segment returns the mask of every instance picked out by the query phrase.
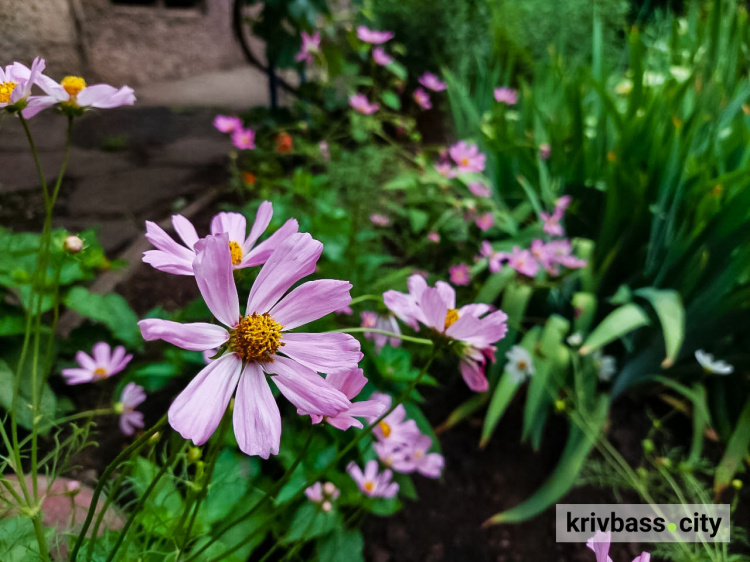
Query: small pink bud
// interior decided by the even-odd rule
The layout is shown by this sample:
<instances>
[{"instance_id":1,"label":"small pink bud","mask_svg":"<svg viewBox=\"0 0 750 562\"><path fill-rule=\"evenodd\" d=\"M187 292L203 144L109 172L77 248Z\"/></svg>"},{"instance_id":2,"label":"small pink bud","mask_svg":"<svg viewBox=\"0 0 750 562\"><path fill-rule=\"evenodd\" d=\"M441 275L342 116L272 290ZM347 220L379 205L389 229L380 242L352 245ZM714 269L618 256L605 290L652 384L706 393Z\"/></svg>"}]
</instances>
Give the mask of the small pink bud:
<instances>
[{"instance_id":1,"label":"small pink bud","mask_svg":"<svg viewBox=\"0 0 750 562\"><path fill-rule=\"evenodd\" d=\"M321 506L322 511L327 512L331 511L332 507L332 506L331 502L327 501L324 501Z\"/></svg>"},{"instance_id":2,"label":"small pink bud","mask_svg":"<svg viewBox=\"0 0 750 562\"><path fill-rule=\"evenodd\" d=\"M336 491L336 488L334 484L330 482L326 482L323 486L323 490L324 494L328 496L332 496Z\"/></svg>"},{"instance_id":3,"label":"small pink bud","mask_svg":"<svg viewBox=\"0 0 750 562\"><path fill-rule=\"evenodd\" d=\"M67 252L71 254L76 254L81 252L83 248L83 240L77 236L71 235L65 238L63 246L63 249Z\"/></svg>"}]
</instances>

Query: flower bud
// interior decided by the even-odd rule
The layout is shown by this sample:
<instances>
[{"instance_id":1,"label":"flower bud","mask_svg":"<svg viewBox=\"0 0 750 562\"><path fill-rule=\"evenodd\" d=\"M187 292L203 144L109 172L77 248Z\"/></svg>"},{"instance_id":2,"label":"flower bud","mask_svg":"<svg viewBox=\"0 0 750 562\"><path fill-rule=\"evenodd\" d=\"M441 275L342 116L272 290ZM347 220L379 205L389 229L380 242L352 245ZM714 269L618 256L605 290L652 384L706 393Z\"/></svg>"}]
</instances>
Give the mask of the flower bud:
<instances>
[{"instance_id":1,"label":"flower bud","mask_svg":"<svg viewBox=\"0 0 750 562\"><path fill-rule=\"evenodd\" d=\"M321 506L322 511L327 512L331 511L332 507L332 506L331 502L327 501L324 501Z\"/></svg>"},{"instance_id":2,"label":"flower bud","mask_svg":"<svg viewBox=\"0 0 750 562\"><path fill-rule=\"evenodd\" d=\"M732 481L732 485L736 490L740 490L743 486L743 482L739 479L733 479Z\"/></svg>"},{"instance_id":3,"label":"flower bud","mask_svg":"<svg viewBox=\"0 0 750 562\"><path fill-rule=\"evenodd\" d=\"M63 244L63 248L67 253L72 254L76 254L81 252L83 248L83 241L79 236L71 235L66 237Z\"/></svg>"},{"instance_id":4,"label":"flower bud","mask_svg":"<svg viewBox=\"0 0 750 562\"><path fill-rule=\"evenodd\" d=\"M336 488L334 484L330 482L326 482L323 486L323 493L328 496L332 496L336 491Z\"/></svg>"},{"instance_id":5,"label":"flower bud","mask_svg":"<svg viewBox=\"0 0 750 562\"><path fill-rule=\"evenodd\" d=\"M192 463L196 462L200 460L202 456L202 452L201 448L197 447L192 447L188 450L187 457L188 462Z\"/></svg>"},{"instance_id":6,"label":"flower bud","mask_svg":"<svg viewBox=\"0 0 750 562\"><path fill-rule=\"evenodd\" d=\"M645 453L647 454L651 453L654 449L654 444L652 440L648 439L644 439L642 442L642 446Z\"/></svg>"},{"instance_id":7,"label":"flower bud","mask_svg":"<svg viewBox=\"0 0 750 562\"><path fill-rule=\"evenodd\" d=\"M81 486L80 482L70 480L72 481L66 481L64 485L65 489L65 494L72 497L76 495L80 492Z\"/></svg>"}]
</instances>

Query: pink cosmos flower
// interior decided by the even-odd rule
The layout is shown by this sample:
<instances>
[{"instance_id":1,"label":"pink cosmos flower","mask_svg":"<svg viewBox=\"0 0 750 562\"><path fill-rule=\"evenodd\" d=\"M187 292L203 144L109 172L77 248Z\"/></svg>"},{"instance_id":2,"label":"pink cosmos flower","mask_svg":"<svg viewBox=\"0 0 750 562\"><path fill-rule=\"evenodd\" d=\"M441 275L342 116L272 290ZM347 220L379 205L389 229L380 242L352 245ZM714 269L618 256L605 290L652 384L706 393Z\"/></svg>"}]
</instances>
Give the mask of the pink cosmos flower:
<instances>
[{"instance_id":1,"label":"pink cosmos flower","mask_svg":"<svg viewBox=\"0 0 750 562\"><path fill-rule=\"evenodd\" d=\"M586 261L572 255L572 247L570 241L566 239L561 240L553 240L547 244L547 249L553 261L560 264L569 269L576 269L585 267L587 263Z\"/></svg>"},{"instance_id":2,"label":"pink cosmos flower","mask_svg":"<svg viewBox=\"0 0 750 562\"><path fill-rule=\"evenodd\" d=\"M234 130L231 137L233 145L238 149L243 150L251 150L255 149L255 134L254 130L240 127Z\"/></svg>"},{"instance_id":3,"label":"pink cosmos flower","mask_svg":"<svg viewBox=\"0 0 750 562\"><path fill-rule=\"evenodd\" d=\"M545 212L541 212L540 215L544 222L543 231L548 234L551 236L564 236L564 231L560 222L562 218L562 212L557 208L551 215Z\"/></svg>"},{"instance_id":4,"label":"pink cosmos flower","mask_svg":"<svg viewBox=\"0 0 750 562\"><path fill-rule=\"evenodd\" d=\"M329 162L330 160L330 151L328 143L325 141L320 141L319 146L321 157L324 161Z\"/></svg>"},{"instance_id":5,"label":"pink cosmos flower","mask_svg":"<svg viewBox=\"0 0 750 562\"><path fill-rule=\"evenodd\" d=\"M391 221L389 217L381 214L371 214L369 218L372 223L377 226L386 227L390 225Z\"/></svg>"},{"instance_id":6,"label":"pink cosmos flower","mask_svg":"<svg viewBox=\"0 0 750 562\"><path fill-rule=\"evenodd\" d=\"M497 102L502 103L509 105L515 105L518 100L518 92L511 88L503 87L494 89L494 96Z\"/></svg>"},{"instance_id":7,"label":"pink cosmos flower","mask_svg":"<svg viewBox=\"0 0 750 562\"><path fill-rule=\"evenodd\" d=\"M133 435L136 429L142 429L144 426L144 417L142 412L135 411L136 407L146 400L146 395L142 387L131 382L126 385L121 394L119 402L115 406L115 412L120 413L119 426L122 432L126 435Z\"/></svg>"},{"instance_id":8,"label":"pink cosmos flower","mask_svg":"<svg viewBox=\"0 0 750 562\"><path fill-rule=\"evenodd\" d=\"M451 166L450 162L440 162L434 166L436 171L445 177L449 179L456 178L458 174L458 170Z\"/></svg>"},{"instance_id":9,"label":"pink cosmos flower","mask_svg":"<svg viewBox=\"0 0 750 562\"><path fill-rule=\"evenodd\" d=\"M547 272L553 275L559 275L559 269L556 264L551 247L539 239L534 239L531 244L530 251L532 255L542 266Z\"/></svg>"},{"instance_id":10,"label":"pink cosmos flower","mask_svg":"<svg viewBox=\"0 0 750 562\"><path fill-rule=\"evenodd\" d=\"M20 110L24 118L29 119L44 109L54 104L55 100L51 99L47 96L31 96L31 91L34 84L38 83L46 64L43 58L36 57L29 68L18 62L8 65L4 69L0 66L0 108L4 108L8 111L16 111Z\"/></svg>"},{"instance_id":11,"label":"pink cosmos flower","mask_svg":"<svg viewBox=\"0 0 750 562\"><path fill-rule=\"evenodd\" d=\"M211 234L215 236L226 232L229 236L230 260L234 269L240 269L260 265L266 262L274 249L284 240L298 231L298 222L294 219L290 219L280 228L263 242L256 244L261 235L266 231L273 215L272 203L265 201L259 206L256 217L249 234L247 234L246 218L240 213L223 212L214 216L211 222ZM193 275L193 262L196 254L195 246L199 238L194 226L183 215L172 215L173 228L185 245L180 245L155 223L146 220L146 237L157 249L144 252L143 261L158 270L178 275Z\"/></svg>"},{"instance_id":12,"label":"pink cosmos flower","mask_svg":"<svg viewBox=\"0 0 750 562\"><path fill-rule=\"evenodd\" d=\"M414 441L405 446L395 448L392 444L377 442L374 447L381 461L395 471L401 473L410 473L417 472L428 478L439 478L445 465L445 458L438 453L429 453L432 441L428 436L420 434Z\"/></svg>"},{"instance_id":13,"label":"pink cosmos flower","mask_svg":"<svg viewBox=\"0 0 750 562\"><path fill-rule=\"evenodd\" d=\"M301 34L302 44L299 52L295 57L295 59L298 63L304 61L308 66L314 64L314 55L320 50L320 33L316 32L311 35L302 30Z\"/></svg>"},{"instance_id":14,"label":"pink cosmos flower","mask_svg":"<svg viewBox=\"0 0 750 562\"><path fill-rule=\"evenodd\" d=\"M349 282L328 279L305 282L286 294L294 284L315 271L324 246L306 233L292 234L276 248L260 271L252 287L244 314L240 313L238 294L233 278L228 234L207 236L197 243L194 268L197 285L208 307L221 325L205 323L184 324L158 319L148 319L138 322L142 335L147 342L161 339L184 349L200 351L223 346L225 353L202 369L170 406L168 416L171 426L183 436L198 445L205 443L216 429L236 389L233 417L235 435L240 449L247 454L267 458L271 454L278 454L281 432L281 417L267 379L267 374L285 397L301 411L322 416L335 416L352 407L347 397L319 375L355 368L362 357L358 341L350 335L339 333L318 334L289 332L350 304Z\"/></svg>"},{"instance_id":15,"label":"pink cosmos flower","mask_svg":"<svg viewBox=\"0 0 750 562\"><path fill-rule=\"evenodd\" d=\"M558 198L555 202L555 210L564 213L567 209L570 204L572 199L570 195L565 195Z\"/></svg>"},{"instance_id":16,"label":"pink cosmos flower","mask_svg":"<svg viewBox=\"0 0 750 562\"><path fill-rule=\"evenodd\" d=\"M397 447L405 446L417 439L420 433L415 421L411 419L406 420L406 410L403 404L399 404L396 408L383 419L378 424L373 430L373 432L379 442L388 443ZM392 404L392 396L382 393L373 393L371 399L383 405L384 408L381 413L388 410Z\"/></svg>"},{"instance_id":17,"label":"pink cosmos flower","mask_svg":"<svg viewBox=\"0 0 750 562\"><path fill-rule=\"evenodd\" d=\"M363 94L357 94L350 96L349 101L350 106L357 111L363 114L368 115L375 113L379 109L379 105L375 103L370 103L367 97Z\"/></svg>"},{"instance_id":18,"label":"pink cosmos flower","mask_svg":"<svg viewBox=\"0 0 750 562\"><path fill-rule=\"evenodd\" d=\"M395 36L393 32L387 31L370 30L365 26L357 26L357 37L363 42L377 45L382 44L390 40Z\"/></svg>"},{"instance_id":19,"label":"pink cosmos flower","mask_svg":"<svg viewBox=\"0 0 750 562\"><path fill-rule=\"evenodd\" d=\"M105 342L99 342L93 346L92 353L93 357L82 351L77 351L76 360L81 368L68 368L62 370L62 375L66 380L67 384L72 385L102 380L117 374L124 370L132 358L132 354L127 354L124 346L117 346L114 350Z\"/></svg>"},{"instance_id":20,"label":"pink cosmos flower","mask_svg":"<svg viewBox=\"0 0 750 562\"><path fill-rule=\"evenodd\" d=\"M242 129L243 123L241 119L235 116L218 115L214 118L213 125L217 130L223 133L233 133L234 131Z\"/></svg>"},{"instance_id":21,"label":"pink cosmos flower","mask_svg":"<svg viewBox=\"0 0 750 562\"><path fill-rule=\"evenodd\" d=\"M429 95L421 88L417 88L413 94L413 98L418 105L423 109L427 110L432 109L432 104Z\"/></svg>"},{"instance_id":22,"label":"pink cosmos flower","mask_svg":"<svg viewBox=\"0 0 750 562\"><path fill-rule=\"evenodd\" d=\"M392 471L388 469L384 470L382 473L378 473L378 461L372 460L365 465L364 473L353 461L348 465L347 470L363 494L372 497L393 498L398 492L399 487L398 483L391 482L392 476Z\"/></svg>"},{"instance_id":23,"label":"pink cosmos flower","mask_svg":"<svg viewBox=\"0 0 750 562\"><path fill-rule=\"evenodd\" d=\"M494 224L495 219L493 213L489 212L482 215L478 217L475 221L476 226L483 231L489 230Z\"/></svg>"},{"instance_id":24,"label":"pink cosmos flower","mask_svg":"<svg viewBox=\"0 0 750 562\"><path fill-rule=\"evenodd\" d=\"M530 251L526 250L522 250L515 246L510 254L505 254L504 258L507 259L508 265L518 272L532 278L536 276L539 268L539 263L535 260Z\"/></svg>"},{"instance_id":25,"label":"pink cosmos flower","mask_svg":"<svg viewBox=\"0 0 750 562\"><path fill-rule=\"evenodd\" d=\"M387 331L401 335L400 328L395 318L391 315L381 315L372 311L363 311L361 314L361 327ZM380 333L364 332L365 339L373 340L378 353L387 344L392 347L396 347L400 346L401 340L397 337L390 337Z\"/></svg>"},{"instance_id":26,"label":"pink cosmos flower","mask_svg":"<svg viewBox=\"0 0 750 562\"><path fill-rule=\"evenodd\" d=\"M350 316L353 314L353 310L350 306L346 306L334 311L334 313L339 314Z\"/></svg>"},{"instance_id":27,"label":"pink cosmos flower","mask_svg":"<svg viewBox=\"0 0 750 562\"><path fill-rule=\"evenodd\" d=\"M491 189L483 184L481 183L475 182L473 183L469 183L467 186L471 193L478 197L491 197Z\"/></svg>"},{"instance_id":28,"label":"pink cosmos flower","mask_svg":"<svg viewBox=\"0 0 750 562\"><path fill-rule=\"evenodd\" d=\"M541 160L545 161L549 159L551 154L551 147L549 143L544 143L539 146L539 155L541 159Z\"/></svg>"},{"instance_id":29,"label":"pink cosmos flower","mask_svg":"<svg viewBox=\"0 0 750 562\"><path fill-rule=\"evenodd\" d=\"M612 560L608 554L610 549L611 539L611 531L603 532L598 530L595 535L587 541L586 546L595 553L596 562L612 562ZM643 552L631 562L650 562L651 558L649 553Z\"/></svg>"},{"instance_id":30,"label":"pink cosmos flower","mask_svg":"<svg viewBox=\"0 0 750 562\"><path fill-rule=\"evenodd\" d=\"M83 78L76 76L67 76L59 83L44 75L39 75L37 83L47 95L43 100L50 105L57 103L66 106L85 109L90 108L96 108L103 109L120 107L134 104L136 100L133 89L127 86L123 86L119 89L107 84L99 84L88 86Z\"/></svg>"},{"instance_id":31,"label":"pink cosmos flower","mask_svg":"<svg viewBox=\"0 0 750 562\"><path fill-rule=\"evenodd\" d=\"M438 232L432 231L427 234L427 239L431 242L435 243L439 243L440 241L440 236Z\"/></svg>"},{"instance_id":32,"label":"pink cosmos flower","mask_svg":"<svg viewBox=\"0 0 750 562\"><path fill-rule=\"evenodd\" d=\"M418 80L421 85L426 88L433 91L438 92L443 91L447 88L445 82L440 81L438 77L434 74L429 72L425 72Z\"/></svg>"},{"instance_id":33,"label":"pink cosmos flower","mask_svg":"<svg viewBox=\"0 0 750 562\"><path fill-rule=\"evenodd\" d=\"M494 249L488 241L483 241L480 248L480 256L488 258L488 268L491 273L498 273L502 268L502 264L508 253L495 251Z\"/></svg>"},{"instance_id":34,"label":"pink cosmos flower","mask_svg":"<svg viewBox=\"0 0 750 562\"><path fill-rule=\"evenodd\" d=\"M388 55L382 47L375 47L372 52L372 56L375 63L381 66L387 66L395 60L389 55Z\"/></svg>"},{"instance_id":35,"label":"pink cosmos flower","mask_svg":"<svg viewBox=\"0 0 750 562\"><path fill-rule=\"evenodd\" d=\"M485 168L485 164L486 156L482 153L480 153L477 145L468 145L465 141L461 141L451 147L449 152L452 159L457 165L458 172L482 172Z\"/></svg>"},{"instance_id":36,"label":"pink cosmos flower","mask_svg":"<svg viewBox=\"0 0 750 562\"><path fill-rule=\"evenodd\" d=\"M349 408L333 416L324 416L304 411L298 409L298 413L302 415L310 414L313 425L324 421L333 427L344 431L352 427L363 428L363 424L355 418L364 418L369 424L379 417L387 409L383 402L378 400L367 400L356 402L352 402ZM341 370L328 374L325 380L334 388L340 391L351 401L358 395L367 383L367 379L360 368Z\"/></svg>"},{"instance_id":37,"label":"pink cosmos flower","mask_svg":"<svg viewBox=\"0 0 750 562\"><path fill-rule=\"evenodd\" d=\"M405 294L391 290L383 294L385 305L397 316L417 331L420 323L440 335L461 343L458 349L461 373L469 388L478 392L487 390L488 384L484 371L487 360L494 361L495 346L491 345L506 336L507 330L507 315L500 310L487 314L490 310L490 306L485 304L469 304L457 310L455 300L455 291L449 284L438 281L433 288L428 287L424 278L418 275L412 275L408 280L409 293Z\"/></svg>"},{"instance_id":38,"label":"pink cosmos flower","mask_svg":"<svg viewBox=\"0 0 750 562\"><path fill-rule=\"evenodd\" d=\"M450 281L455 285L461 286L468 285L471 280L471 272L469 267L465 264L460 264L449 267L450 275Z\"/></svg>"},{"instance_id":39,"label":"pink cosmos flower","mask_svg":"<svg viewBox=\"0 0 750 562\"><path fill-rule=\"evenodd\" d=\"M316 482L305 490L305 495L312 501L321 505L321 510L328 513L332 508L332 502L339 497L340 492L333 483L329 482L323 484L320 482Z\"/></svg>"}]
</instances>

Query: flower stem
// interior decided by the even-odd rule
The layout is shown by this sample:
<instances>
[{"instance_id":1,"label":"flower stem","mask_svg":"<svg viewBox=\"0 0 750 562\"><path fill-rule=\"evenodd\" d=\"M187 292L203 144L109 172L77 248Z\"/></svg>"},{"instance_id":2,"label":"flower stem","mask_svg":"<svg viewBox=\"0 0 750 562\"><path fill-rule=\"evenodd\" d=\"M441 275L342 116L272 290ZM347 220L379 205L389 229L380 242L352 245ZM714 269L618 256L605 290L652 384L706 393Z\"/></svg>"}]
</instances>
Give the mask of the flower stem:
<instances>
[{"instance_id":1,"label":"flower stem","mask_svg":"<svg viewBox=\"0 0 750 562\"><path fill-rule=\"evenodd\" d=\"M382 301L382 295L366 294L352 299L349 305L351 306L363 302L372 300L373 301Z\"/></svg>"},{"instance_id":2,"label":"flower stem","mask_svg":"<svg viewBox=\"0 0 750 562\"><path fill-rule=\"evenodd\" d=\"M333 330L325 333L374 333L381 334L413 343L424 345L433 346L434 344L431 340L423 338L418 338L395 333L384 330L373 328L356 327L352 328L348 328Z\"/></svg>"}]
</instances>

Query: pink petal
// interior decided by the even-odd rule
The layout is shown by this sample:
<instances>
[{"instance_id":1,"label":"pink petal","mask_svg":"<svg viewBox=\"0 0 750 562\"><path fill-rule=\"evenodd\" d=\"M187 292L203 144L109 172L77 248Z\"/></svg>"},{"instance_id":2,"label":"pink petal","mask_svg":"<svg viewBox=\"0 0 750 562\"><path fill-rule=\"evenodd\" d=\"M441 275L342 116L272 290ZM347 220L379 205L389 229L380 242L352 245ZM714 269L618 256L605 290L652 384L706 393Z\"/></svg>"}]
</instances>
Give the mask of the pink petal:
<instances>
[{"instance_id":1,"label":"pink petal","mask_svg":"<svg viewBox=\"0 0 750 562\"><path fill-rule=\"evenodd\" d=\"M261 265L265 263L278 245L291 235L298 232L298 223L296 219L290 219L267 239L248 251L244 257L241 266L246 267Z\"/></svg>"},{"instance_id":2,"label":"pink petal","mask_svg":"<svg viewBox=\"0 0 750 562\"><path fill-rule=\"evenodd\" d=\"M94 371L97 367L97 365L93 358L89 356L89 355L82 351L78 351L76 354L76 360L80 366L87 370Z\"/></svg>"},{"instance_id":3,"label":"pink petal","mask_svg":"<svg viewBox=\"0 0 750 562\"><path fill-rule=\"evenodd\" d=\"M217 428L225 412L239 379L242 366L241 360L234 354L226 354L203 368L183 391L177 397L169 408L168 417L170 425L184 438L192 440L196 445L203 445Z\"/></svg>"},{"instance_id":4,"label":"pink petal","mask_svg":"<svg viewBox=\"0 0 750 562\"><path fill-rule=\"evenodd\" d=\"M243 248L244 252L248 252L253 247L255 243L266 230L273 216L273 208L271 203L265 200L259 207L252 227L250 233L244 241L243 239Z\"/></svg>"},{"instance_id":5,"label":"pink petal","mask_svg":"<svg viewBox=\"0 0 750 562\"><path fill-rule=\"evenodd\" d=\"M367 379L364 375L362 369L358 368L354 368L346 370L342 370L330 373L326 377L327 382L337 389L343 392L350 400L357 396L367 383Z\"/></svg>"},{"instance_id":6,"label":"pink petal","mask_svg":"<svg viewBox=\"0 0 750 562\"><path fill-rule=\"evenodd\" d=\"M211 222L211 234L215 235L219 235L224 233L228 233L228 241L237 243L241 245L244 242L246 234L246 220L243 214L231 212L232 213L223 212L214 216Z\"/></svg>"},{"instance_id":7,"label":"pink petal","mask_svg":"<svg viewBox=\"0 0 750 562\"><path fill-rule=\"evenodd\" d=\"M267 312L273 307L292 285L304 277L311 274L315 271L317 262L322 252L323 245L306 233L299 233L290 236L283 241L271 255L261 270L253 285L248 301L246 314Z\"/></svg>"},{"instance_id":8,"label":"pink petal","mask_svg":"<svg viewBox=\"0 0 750 562\"><path fill-rule=\"evenodd\" d=\"M190 260L185 260L163 251L159 250L149 250L143 253L143 262L149 264L157 270L176 275L181 275L190 276L194 275L192 267L192 261L193 255Z\"/></svg>"},{"instance_id":9,"label":"pink petal","mask_svg":"<svg viewBox=\"0 0 750 562\"><path fill-rule=\"evenodd\" d=\"M119 89L109 85L102 84L85 87L77 96L78 105L82 107L111 108L134 104L135 100L133 89L126 86Z\"/></svg>"},{"instance_id":10,"label":"pink petal","mask_svg":"<svg viewBox=\"0 0 750 562\"><path fill-rule=\"evenodd\" d=\"M271 316L287 330L293 329L318 319L348 305L351 301L350 291L352 286L349 282L329 279L309 281L296 288L278 302L270 311Z\"/></svg>"},{"instance_id":11,"label":"pink petal","mask_svg":"<svg viewBox=\"0 0 750 562\"><path fill-rule=\"evenodd\" d=\"M227 330L221 326L207 323L191 323L185 324L159 319L146 319L138 322L143 337L146 341L163 340L183 349L198 351L203 351L220 347L230 338Z\"/></svg>"},{"instance_id":12,"label":"pink petal","mask_svg":"<svg viewBox=\"0 0 750 562\"><path fill-rule=\"evenodd\" d=\"M263 366L266 373L279 375L272 379L284 396L295 406L306 413L333 416L349 408L351 404L344 394L334 388L315 372L289 359L277 356L274 361Z\"/></svg>"},{"instance_id":13,"label":"pink petal","mask_svg":"<svg viewBox=\"0 0 750 562\"><path fill-rule=\"evenodd\" d=\"M80 384L92 381L94 377L92 370L81 368L68 368L61 371L62 376L66 379L66 384L71 385Z\"/></svg>"},{"instance_id":14,"label":"pink petal","mask_svg":"<svg viewBox=\"0 0 750 562\"><path fill-rule=\"evenodd\" d=\"M173 215L171 219L175 231L181 238L188 248L192 249L199 238L194 226L192 224L188 219L181 215Z\"/></svg>"},{"instance_id":15,"label":"pink petal","mask_svg":"<svg viewBox=\"0 0 750 562\"><path fill-rule=\"evenodd\" d=\"M106 367L110 364L111 350L110 345L105 342L97 342L93 347L92 353L97 367Z\"/></svg>"},{"instance_id":16,"label":"pink petal","mask_svg":"<svg viewBox=\"0 0 750 562\"><path fill-rule=\"evenodd\" d=\"M418 274L413 274L408 278L407 283L409 293L418 301L421 297L423 292L428 288L425 278Z\"/></svg>"},{"instance_id":17,"label":"pink petal","mask_svg":"<svg viewBox=\"0 0 750 562\"><path fill-rule=\"evenodd\" d=\"M455 291L452 286L445 282L441 281L437 281L435 286L449 309L456 309L456 296Z\"/></svg>"},{"instance_id":18,"label":"pink petal","mask_svg":"<svg viewBox=\"0 0 750 562\"><path fill-rule=\"evenodd\" d=\"M193 264L197 283L200 291L208 307L216 318L226 326L232 327L237 324L239 317L239 300L233 276L232 264L227 233L217 236L208 236L197 243L196 248L198 254Z\"/></svg>"},{"instance_id":19,"label":"pink petal","mask_svg":"<svg viewBox=\"0 0 750 562\"><path fill-rule=\"evenodd\" d=\"M427 288L422 294L420 302L425 324L429 327L431 327L439 332L445 331L445 324L448 310L448 306L437 288Z\"/></svg>"},{"instance_id":20,"label":"pink petal","mask_svg":"<svg viewBox=\"0 0 750 562\"><path fill-rule=\"evenodd\" d=\"M360 344L358 340L349 334L339 333L316 334L310 333L285 333L282 337L284 346L280 348L280 352L297 362L314 371L326 373L355 368L361 359Z\"/></svg>"},{"instance_id":21,"label":"pink petal","mask_svg":"<svg viewBox=\"0 0 750 562\"><path fill-rule=\"evenodd\" d=\"M485 392L488 388L488 382L484 374L484 370L482 365L474 361L461 360L460 363L460 370L463 378L469 388L475 392Z\"/></svg>"},{"instance_id":22,"label":"pink petal","mask_svg":"<svg viewBox=\"0 0 750 562\"><path fill-rule=\"evenodd\" d=\"M415 330L419 329L418 321L422 318L421 312L412 295L398 292L393 290L390 290L383 293L383 299L385 304L391 312Z\"/></svg>"},{"instance_id":23,"label":"pink petal","mask_svg":"<svg viewBox=\"0 0 750 562\"><path fill-rule=\"evenodd\" d=\"M248 363L244 368L237 392L233 416L234 431L240 450L251 456L259 456L266 459L272 454L278 454L282 427L280 413L264 374L259 365L255 363Z\"/></svg>"}]
</instances>

